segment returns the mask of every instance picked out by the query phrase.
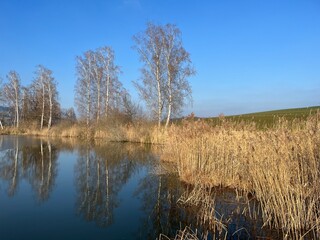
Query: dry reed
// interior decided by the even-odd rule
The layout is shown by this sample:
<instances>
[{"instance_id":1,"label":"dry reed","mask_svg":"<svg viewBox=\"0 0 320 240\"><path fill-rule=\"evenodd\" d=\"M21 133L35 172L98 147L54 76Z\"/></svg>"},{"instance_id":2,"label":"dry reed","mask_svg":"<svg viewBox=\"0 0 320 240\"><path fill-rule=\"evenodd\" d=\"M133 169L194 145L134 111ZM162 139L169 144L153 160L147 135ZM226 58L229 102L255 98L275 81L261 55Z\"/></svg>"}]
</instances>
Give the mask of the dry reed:
<instances>
[{"instance_id":1,"label":"dry reed","mask_svg":"<svg viewBox=\"0 0 320 240\"><path fill-rule=\"evenodd\" d=\"M209 125L202 121L186 121L180 126L172 126L168 132L167 143L164 148L162 158L163 160L175 162L181 179L188 183L238 188L249 192L259 200L262 208L265 225L274 228L280 229L285 237L298 239L311 232L320 238L320 200L320 123L320 113L309 117L307 121L296 121L290 123L280 120L275 128L260 131L251 125L235 124L228 121L214 127Z\"/></svg>"}]
</instances>

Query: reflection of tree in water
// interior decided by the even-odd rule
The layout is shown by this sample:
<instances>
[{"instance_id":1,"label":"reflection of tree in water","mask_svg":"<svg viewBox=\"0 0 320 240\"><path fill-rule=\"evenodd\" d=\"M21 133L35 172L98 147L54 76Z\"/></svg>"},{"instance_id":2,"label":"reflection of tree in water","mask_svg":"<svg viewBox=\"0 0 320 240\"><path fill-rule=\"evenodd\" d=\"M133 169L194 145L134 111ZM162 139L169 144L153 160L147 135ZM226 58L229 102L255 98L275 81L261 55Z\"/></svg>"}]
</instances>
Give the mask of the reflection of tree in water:
<instances>
[{"instance_id":1,"label":"reflection of tree in water","mask_svg":"<svg viewBox=\"0 0 320 240\"><path fill-rule=\"evenodd\" d=\"M38 146L26 147L22 149L22 162L24 177L29 181L36 193L37 199L41 201L47 200L54 184L54 180L57 174L57 161L58 153L56 149L52 146L50 141L45 142L42 140L40 140L40 144Z\"/></svg>"},{"instance_id":2,"label":"reflection of tree in water","mask_svg":"<svg viewBox=\"0 0 320 240\"><path fill-rule=\"evenodd\" d=\"M97 145L93 147L89 145L87 145L79 150L79 158L75 169L76 173L76 181L78 197L77 204L77 208L81 216L82 216L88 221L95 221L98 226L105 227L113 223L114 209L118 206L119 202L117 198L117 194L123 186L137 169L137 164L145 159L145 158L137 156L136 153L142 151L130 149L130 146L125 144L110 144L112 143L101 146Z\"/></svg>"},{"instance_id":3,"label":"reflection of tree in water","mask_svg":"<svg viewBox=\"0 0 320 240\"><path fill-rule=\"evenodd\" d=\"M5 180L9 181L8 195L13 196L17 188L19 181L26 179L32 186L36 193L36 197L40 202L47 200L52 189L57 172L57 150L51 145L50 141L45 142L42 139L38 145L25 145L21 147L19 145L19 140L18 136L15 140L13 149L8 149L2 157L0 161L0 177Z\"/></svg>"},{"instance_id":4,"label":"reflection of tree in water","mask_svg":"<svg viewBox=\"0 0 320 240\"><path fill-rule=\"evenodd\" d=\"M142 221L143 229L139 229L140 235L143 234L145 239L156 239L159 235L161 233L169 235L174 235L177 229L179 229L181 223L185 218L184 214L178 206L177 201L181 193L181 187L177 177L172 174L150 174L140 182L139 188L136 190L136 194L140 196L142 200L142 208L145 213L145 217Z\"/></svg>"},{"instance_id":5,"label":"reflection of tree in water","mask_svg":"<svg viewBox=\"0 0 320 240\"><path fill-rule=\"evenodd\" d=\"M14 143L14 148L12 149L8 149L1 158L0 163L0 177L5 180L8 181L8 189L7 191L9 196L13 196L15 193L17 189L20 176L19 175L19 168L21 168L19 160L19 142L18 137Z\"/></svg>"}]
</instances>

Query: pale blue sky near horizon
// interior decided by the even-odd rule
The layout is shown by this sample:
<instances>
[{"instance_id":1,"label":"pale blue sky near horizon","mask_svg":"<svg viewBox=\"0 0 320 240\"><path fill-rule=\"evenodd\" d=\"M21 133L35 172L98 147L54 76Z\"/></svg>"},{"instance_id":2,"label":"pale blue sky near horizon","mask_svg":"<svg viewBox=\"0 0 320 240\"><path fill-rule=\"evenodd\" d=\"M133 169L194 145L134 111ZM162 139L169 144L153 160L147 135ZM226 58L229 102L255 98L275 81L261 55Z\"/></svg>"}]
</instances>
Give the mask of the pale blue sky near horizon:
<instances>
[{"instance_id":1,"label":"pale blue sky near horizon","mask_svg":"<svg viewBox=\"0 0 320 240\"><path fill-rule=\"evenodd\" d=\"M36 65L41 64L52 70L57 81L61 105L65 108L73 107L74 98L74 85L76 80L75 57L90 49L95 49L102 46L112 46L116 55L116 64L120 65L123 72L120 76L120 80L136 101L141 103L131 81L139 79L141 65L138 55L132 48L133 44L132 36L144 30L148 21L158 24L173 23L181 29L184 46L190 54L198 75L189 79L193 92L193 106L184 107L184 114L194 113L203 117L216 116L221 113L228 115L277 109L303 107L320 105L320 0L288 0L278 1L238 0L216 1L167 0L159 1L135 0L67 0L44 1L36 0L0 0L0 77L4 79L9 70L16 70L20 75L23 86L32 82Z\"/></svg>"}]
</instances>

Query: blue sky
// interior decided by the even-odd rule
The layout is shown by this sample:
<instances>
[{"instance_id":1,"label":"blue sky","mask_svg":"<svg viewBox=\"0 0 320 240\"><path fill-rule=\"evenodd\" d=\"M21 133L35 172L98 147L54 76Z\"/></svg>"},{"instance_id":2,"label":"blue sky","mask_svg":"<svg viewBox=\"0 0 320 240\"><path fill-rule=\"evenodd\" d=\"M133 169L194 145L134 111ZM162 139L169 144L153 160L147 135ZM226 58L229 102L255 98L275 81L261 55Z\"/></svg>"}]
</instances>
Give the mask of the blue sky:
<instances>
[{"instance_id":1,"label":"blue sky","mask_svg":"<svg viewBox=\"0 0 320 240\"><path fill-rule=\"evenodd\" d=\"M131 81L139 79L140 64L137 53L132 49L132 36L144 30L148 21L160 24L172 23L180 27L185 48L189 52L198 74L189 80L193 90L193 106L185 107L184 114L192 112L199 116L215 116L222 113L226 115L276 109L320 105L320 1L316 0L251 1L247 0L206 1L172 0L155 1L139 0L111 0L107 1L83 0L57 0L51 1L19 0L0 0L0 76L4 79L9 70L16 70L20 75L24 86L30 84L34 77L35 66L41 64L51 69L58 83L61 106L67 108L73 106L75 79L75 57L87 50L107 45L112 46L115 51L117 64L121 66L123 73L119 78L136 101L140 101Z\"/></svg>"}]
</instances>

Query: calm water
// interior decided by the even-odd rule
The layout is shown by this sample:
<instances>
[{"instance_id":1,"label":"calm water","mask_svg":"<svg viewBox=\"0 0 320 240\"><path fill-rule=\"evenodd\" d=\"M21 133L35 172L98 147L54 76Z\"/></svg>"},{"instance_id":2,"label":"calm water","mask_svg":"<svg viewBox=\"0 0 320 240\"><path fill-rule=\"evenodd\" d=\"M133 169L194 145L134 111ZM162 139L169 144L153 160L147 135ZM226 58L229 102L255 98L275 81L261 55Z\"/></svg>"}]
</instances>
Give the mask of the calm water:
<instances>
[{"instance_id":1,"label":"calm water","mask_svg":"<svg viewBox=\"0 0 320 240\"><path fill-rule=\"evenodd\" d=\"M195 210L183 209L176 201L185 189L174 174L166 174L159 170L159 162L157 158L148 147L135 144L97 144L93 145L65 140L49 140L27 137L0 136L0 239L10 240L17 239L156 239L161 232L173 237L178 228L188 225L196 226L197 222ZM266 236L264 232L260 233L257 224L246 218L241 212L245 206L240 209L238 204L231 204L224 200L231 198L226 191L216 195L217 211L224 215L229 231L238 233L228 238L241 238L245 239L256 234ZM246 231L236 231L244 227Z\"/></svg>"}]
</instances>

